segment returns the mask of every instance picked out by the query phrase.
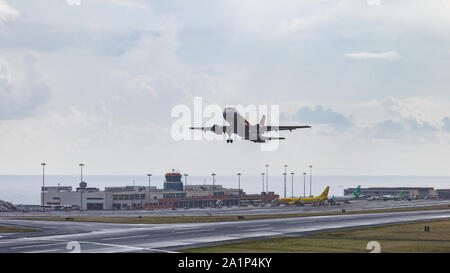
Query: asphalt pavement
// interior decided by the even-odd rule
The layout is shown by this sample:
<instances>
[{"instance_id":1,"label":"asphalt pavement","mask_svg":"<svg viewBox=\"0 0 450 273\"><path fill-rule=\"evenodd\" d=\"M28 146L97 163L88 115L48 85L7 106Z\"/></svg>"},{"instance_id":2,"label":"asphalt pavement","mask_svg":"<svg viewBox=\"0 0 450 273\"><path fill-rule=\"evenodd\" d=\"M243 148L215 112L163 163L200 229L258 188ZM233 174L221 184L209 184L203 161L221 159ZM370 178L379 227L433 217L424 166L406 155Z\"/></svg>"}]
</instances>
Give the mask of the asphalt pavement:
<instances>
[{"instance_id":1,"label":"asphalt pavement","mask_svg":"<svg viewBox=\"0 0 450 273\"><path fill-rule=\"evenodd\" d=\"M436 210L434 211L418 211L385 213L347 214L328 216L319 216L257 220L248 220L228 222L176 224L123 224L61 221L41 221L14 219L0 219L0 225L12 225L16 226L41 229L41 232L14 233L0 233L0 252L25 253L56 253L78 251L85 253L142 252L173 252L181 249L261 238L269 238L289 236L301 236L312 232L353 227L359 227L428 220L445 219L450 219L450 210Z\"/></svg>"}]
</instances>

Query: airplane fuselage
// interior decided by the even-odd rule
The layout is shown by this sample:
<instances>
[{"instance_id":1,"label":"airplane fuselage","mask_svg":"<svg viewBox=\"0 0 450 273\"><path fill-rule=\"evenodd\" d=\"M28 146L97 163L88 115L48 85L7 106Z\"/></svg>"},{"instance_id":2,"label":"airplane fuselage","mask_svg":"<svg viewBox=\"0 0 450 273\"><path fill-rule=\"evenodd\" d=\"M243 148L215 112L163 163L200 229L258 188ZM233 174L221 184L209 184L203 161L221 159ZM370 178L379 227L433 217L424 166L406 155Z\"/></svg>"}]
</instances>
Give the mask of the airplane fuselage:
<instances>
[{"instance_id":1,"label":"airplane fuselage","mask_svg":"<svg viewBox=\"0 0 450 273\"><path fill-rule=\"evenodd\" d=\"M327 197L302 197L298 198L279 198L278 201L279 204L293 205L300 204L311 204L324 201L327 200Z\"/></svg>"},{"instance_id":2,"label":"airplane fuselage","mask_svg":"<svg viewBox=\"0 0 450 273\"><path fill-rule=\"evenodd\" d=\"M314 197L310 197L290 198L279 198L274 200L274 203L280 204L293 205L298 205L309 204L320 203L327 200L328 199L328 195L329 187L327 187L321 195Z\"/></svg>"},{"instance_id":3,"label":"airplane fuselage","mask_svg":"<svg viewBox=\"0 0 450 273\"><path fill-rule=\"evenodd\" d=\"M227 126L223 126L224 133L232 134L232 133L236 134L242 138L246 140L257 142L265 142L261 134L265 133L264 127L259 124L251 125L248 120L243 117L236 109L231 107L226 107L223 114L224 119L231 125Z\"/></svg>"}]
</instances>

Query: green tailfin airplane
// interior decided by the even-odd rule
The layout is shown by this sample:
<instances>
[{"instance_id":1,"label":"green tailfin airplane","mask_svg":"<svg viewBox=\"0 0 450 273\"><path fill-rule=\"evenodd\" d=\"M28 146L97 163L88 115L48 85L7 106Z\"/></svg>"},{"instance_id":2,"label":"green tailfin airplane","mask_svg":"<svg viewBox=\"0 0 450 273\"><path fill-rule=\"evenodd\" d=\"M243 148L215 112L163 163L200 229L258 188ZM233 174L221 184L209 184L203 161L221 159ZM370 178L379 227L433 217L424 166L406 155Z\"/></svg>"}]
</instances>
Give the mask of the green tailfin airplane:
<instances>
[{"instance_id":1,"label":"green tailfin airplane","mask_svg":"<svg viewBox=\"0 0 450 273\"><path fill-rule=\"evenodd\" d=\"M351 200L358 199L362 197L360 194L361 188L360 184L352 193L352 195L338 196L337 197L333 196L333 197L329 199L331 199L336 202L347 202Z\"/></svg>"}]
</instances>

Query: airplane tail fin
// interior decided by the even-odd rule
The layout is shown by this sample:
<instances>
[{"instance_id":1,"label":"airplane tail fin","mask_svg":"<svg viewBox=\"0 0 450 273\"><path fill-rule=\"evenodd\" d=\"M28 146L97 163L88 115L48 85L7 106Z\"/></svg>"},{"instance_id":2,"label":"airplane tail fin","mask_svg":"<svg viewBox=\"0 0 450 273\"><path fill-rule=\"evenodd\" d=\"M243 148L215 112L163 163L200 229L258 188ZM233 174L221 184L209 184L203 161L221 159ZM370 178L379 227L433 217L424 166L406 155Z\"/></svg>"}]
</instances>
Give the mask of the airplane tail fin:
<instances>
[{"instance_id":1,"label":"airplane tail fin","mask_svg":"<svg viewBox=\"0 0 450 273\"><path fill-rule=\"evenodd\" d=\"M259 124L260 124L260 127L264 127L265 125L265 123L266 115L263 115Z\"/></svg>"},{"instance_id":2,"label":"airplane tail fin","mask_svg":"<svg viewBox=\"0 0 450 273\"><path fill-rule=\"evenodd\" d=\"M353 193L353 194L355 197L359 197L360 193L361 186L359 185L355 190Z\"/></svg>"},{"instance_id":3,"label":"airplane tail fin","mask_svg":"<svg viewBox=\"0 0 450 273\"><path fill-rule=\"evenodd\" d=\"M327 186L323 193L319 196L323 197L327 197L328 195L329 190L329 186Z\"/></svg>"}]
</instances>

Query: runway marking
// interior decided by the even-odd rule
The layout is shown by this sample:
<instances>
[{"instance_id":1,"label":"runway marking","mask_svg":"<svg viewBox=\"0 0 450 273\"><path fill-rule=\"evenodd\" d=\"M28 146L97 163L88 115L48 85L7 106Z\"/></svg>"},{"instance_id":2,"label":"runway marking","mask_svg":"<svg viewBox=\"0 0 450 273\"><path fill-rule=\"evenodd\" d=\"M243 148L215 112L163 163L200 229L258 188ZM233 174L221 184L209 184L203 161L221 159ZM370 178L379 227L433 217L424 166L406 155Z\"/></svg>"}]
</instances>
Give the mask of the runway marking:
<instances>
[{"instance_id":1,"label":"runway marking","mask_svg":"<svg viewBox=\"0 0 450 273\"><path fill-rule=\"evenodd\" d=\"M292 221L288 221L283 224L307 224L316 222L315 220L311 221L306 219L297 219L299 220ZM354 216L352 215L345 215L348 216Z\"/></svg>"},{"instance_id":2,"label":"runway marking","mask_svg":"<svg viewBox=\"0 0 450 273\"><path fill-rule=\"evenodd\" d=\"M182 240L184 241L169 241L153 243L145 244L145 247L152 249L155 248L169 247L176 246L189 245L194 243L190 242L186 242L186 240Z\"/></svg>"},{"instance_id":3,"label":"runway marking","mask_svg":"<svg viewBox=\"0 0 450 273\"><path fill-rule=\"evenodd\" d=\"M168 253L177 253L173 251L162 250L153 248L146 248L134 246L122 245L106 243L95 242L89 241L77 241L81 244L90 244L109 247L110 248L106 248L110 250L113 249L122 249L122 251L115 251L118 252L126 252L136 250L144 250L157 252ZM31 253L37 253L42 252L57 251L61 253L64 252L68 252L64 250L66 249L60 250L62 249L54 249L50 250L45 250L33 252L28 252ZM93 252L101 250L99 249L91 249L86 251L87 252ZM68 242L69 241L63 241L64 244ZM82 247L81 252L84 252Z\"/></svg>"},{"instance_id":4,"label":"runway marking","mask_svg":"<svg viewBox=\"0 0 450 273\"><path fill-rule=\"evenodd\" d=\"M80 243L86 243L98 245L105 246L113 247L118 248L127 248L130 250L128 251L135 250L148 250L157 252L170 253L174 253L171 251L162 250L150 248L145 248L134 246L121 245L113 244L100 243L96 242L84 241L80 241Z\"/></svg>"},{"instance_id":5,"label":"runway marking","mask_svg":"<svg viewBox=\"0 0 450 273\"><path fill-rule=\"evenodd\" d=\"M104 248L98 248L82 251L82 253L120 253L133 251L132 249L128 250L124 250L123 248L119 247L106 247Z\"/></svg>"},{"instance_id":6,"label":"runway marking","mask_svg":"<svg viewBox=\"0 0 450 273\"><path fill-rule=\"evenodd\" d=\"M137 235L135 236L131 236L119 237L115 237L102 239L100 240L106 241L110 240L114 240L127 239L134 238L147 237L151 235Z\"/></svg>"},{"instance_id":7,"label":"runway marking","mask_svg":"<svg viewBox=\"0 0 450 273\"><path fill-rule=\"evenodd\" d=\"M236 238L233 236L213 236L211 237L195 238L179 240L155 242L153 243L145 244L145 246L150 247L157 247L159 248L164 247L168 247L179 246L196 244L203 243L213 242L226 241L233 240Z\"/></svg>"},{"instance_id":8,"label":"runway marking","mask_svg":"<svg viewBox=\"0 0 450 273\"><path fill-rule=\"evenodd\" d=\"M167 247L181 246L186 245L190 245L202 243L217 242L224 242L232 240L235 240L239 238L244 238L247 236L241 236L231 235L229 236L214 236L197 238L183 239L181 240L165 241L149 243L141 245L142 246L158 248ZM272 235L277 234L279 233L257 233L257 235Z\"/></svg>"},{"instance_id":9,"label":"runway marking","mask_svg":"<svg viewBox=\"0 0 450 273\"><path fill-rule=\"evenodd\" d=\"M258 225L249 225L237 227L238 229L245 228L259 227L270 226L270 224L262 224Z\"/></svg>"},{"instance_id":10,"label":"runway marking","mask_svg":"<svg viewBox=\"0 0 450 273\"><path fill-rule=\"evenodd\" d=\"M261 231L265 230L269 230L273 229L269 227L267 228L252 229L251 231Z\"/></svg>"},{"instance_id":11,"label":"runway marking","mask_svg":"<svg viewBox=\"0 0 450 273\"><path fill-rule=\"evenodd\" d=\"M289 222L284 223L290 225L293 224L302 224L302 222L296 221L293 221Z\"/></svg>"},{"instance_id":12,"label":"runway marking","mask_svg":"<svg viewBox=\"0 0 450 273\"><path fill-rule=\"evenodd\" d=\"M242 238L259 237L271 236L283 234L282 232L260 232L258 233L247 233L237 234L233 235L233 237L238 239Z\"/></svg>"},{"instance_id":13,"label":"runway marking","mask_svg":"<svg viewBox=\"0 0 450 273\"><path fill-rule=\"evenodd\" d=\"M91 244L110 247L116 248L127 249L126 251L122 251L124 252L136 250L144 250L157 252L168 253L177 253L173 251L172 251L156 249L152 248L145 248L133 246L121 245L105 243L96 242L88 241L77 241L81 244ZM66 252L65 249L61 250L62 249L52 249L50 250L44 250L32 252L28 252L31 253L37 253L42 252L57 251L60 253ZM65 244L69 241L67 240L55 239L49 240L51 239L46 239L44 240L60 242L61 243L54 243L57 244ZM38 241L42 239L34 237L36 238L30 237L32 238L26 238ZM91 252L96 250L89 250L85 252ZM42 246L51 245L55 245L53 244L46 244ZM35 247L40 245L34 245ZM82 251L83 253L83 248Z\"/></svg>"},{"instance_id":14,"label":"runway marking","mask_svg":"<svg viewBox=\"0 0 450 273\"><path fill-rule=\"evenodd\" d=\"M47 250L34 251L28 252L23 252L26 253L41 253L48 252L52 252L56 251L61 252L61 249L49 249Z\"/></svg>"},{"instance_id":15,"label":"runway marking","mask_svg":"<svg viewBox=\"0 0 450 273\"><path fill-rule=\"evenodd\" d=\"M171 231L178 231L191 230L198 229L198 227L192 227L188 228L182 228L174 229Z\"/></svg>"},{"instance_id":16,"label":"runway marking","mask_svg":"<svg viewBox=\"0 0 450 273\"><path fill-rule=\"evenodd\" d=\"M204 229L200 230L196 229L189 229L191 230L181 231L175 231L174 229L174 233L181 234L185 233L198 232L213 231L216 229Z\"/></svg>"},{"instance_id":17,"label":"runway marking","mask_svg":"<svg viewBox=\"0 0 450 273\"><path fill-rule=\"evenodd\" d=\"M11 247L11 249L21 249L25 248L42 247L57 245L60 245L65 243L60 242L62 243L55 243L47 244L35 245L19 246L15 247Z\"/></svg>"}]
</instances>

